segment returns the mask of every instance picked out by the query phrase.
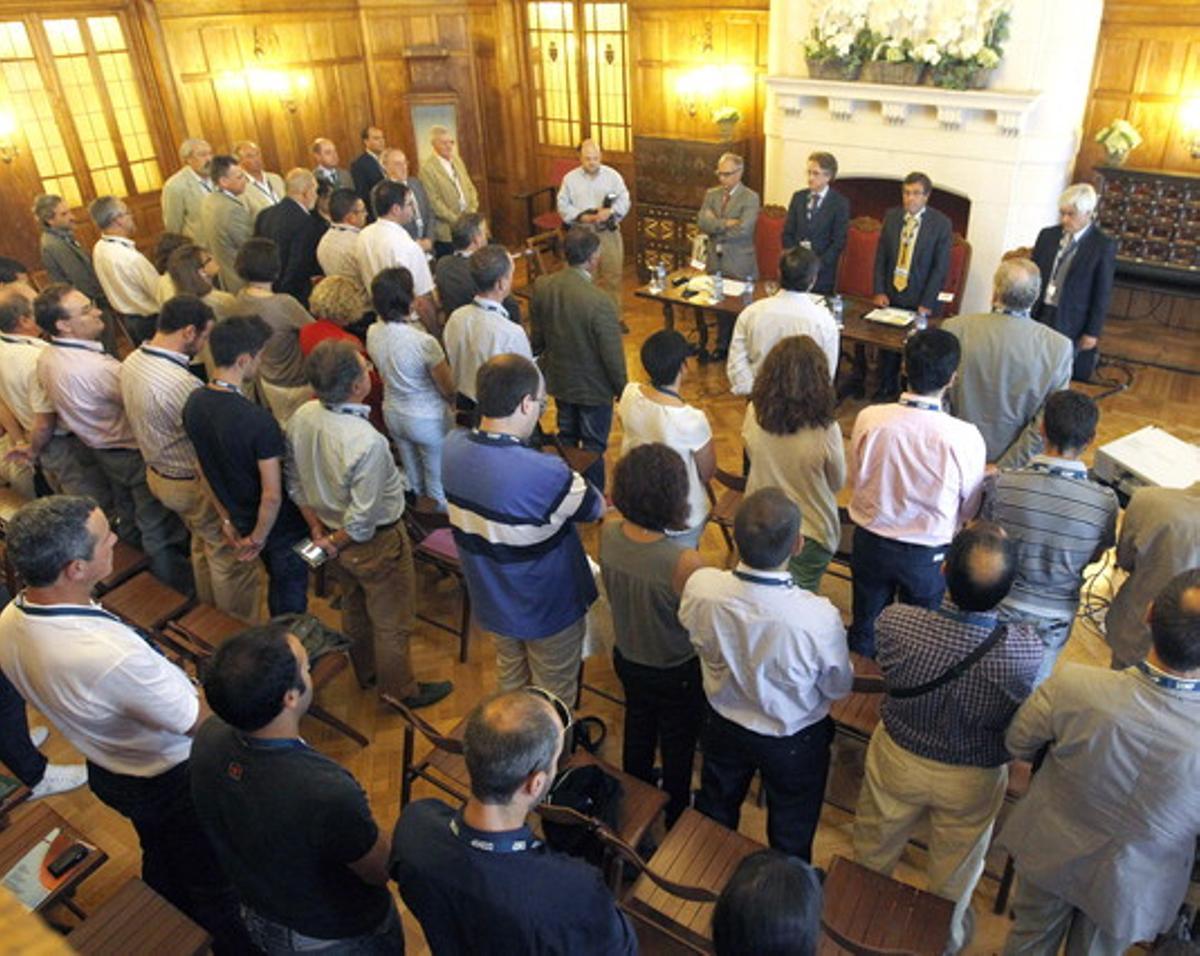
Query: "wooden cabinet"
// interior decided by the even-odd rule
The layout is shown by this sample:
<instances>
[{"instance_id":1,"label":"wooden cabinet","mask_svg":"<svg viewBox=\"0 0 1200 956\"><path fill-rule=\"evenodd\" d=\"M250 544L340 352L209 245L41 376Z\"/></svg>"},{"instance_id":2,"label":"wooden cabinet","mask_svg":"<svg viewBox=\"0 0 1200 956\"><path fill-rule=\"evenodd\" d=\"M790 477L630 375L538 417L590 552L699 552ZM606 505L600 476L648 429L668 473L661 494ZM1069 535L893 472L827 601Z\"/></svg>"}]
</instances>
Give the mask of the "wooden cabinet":
<instances>
[{"instance_id":1,"label":"wooden cabinet","mask_svg":"<svg viewBox=\"0 0 1200 956\"><path fill-rule=\"evenodd\" d=\"M1096 170L1100 178L1098 217L1101 227L1116 238L1118 270L1121 274L1200 288L1200 176L1141 169L1101 166Z\"/></svg>"},{"instance_id":2,"label":"wooden cabinet","mask_svg":"<svg viewBox=\"0 0 1200 956\"><path fill-rule=\"evenodd\" d=\"M639 281L647 282L650 269L662 260L670 271L687 264L690 259L691 245L696 232L696 219L706 191L718 184L714 171L721 155L729 151L744 158L746 174L751 173L750 141L691 140L641 135L634 135L636 259ZM744 178L750 188L757 187Z\"/></svg>"}]
</instances>

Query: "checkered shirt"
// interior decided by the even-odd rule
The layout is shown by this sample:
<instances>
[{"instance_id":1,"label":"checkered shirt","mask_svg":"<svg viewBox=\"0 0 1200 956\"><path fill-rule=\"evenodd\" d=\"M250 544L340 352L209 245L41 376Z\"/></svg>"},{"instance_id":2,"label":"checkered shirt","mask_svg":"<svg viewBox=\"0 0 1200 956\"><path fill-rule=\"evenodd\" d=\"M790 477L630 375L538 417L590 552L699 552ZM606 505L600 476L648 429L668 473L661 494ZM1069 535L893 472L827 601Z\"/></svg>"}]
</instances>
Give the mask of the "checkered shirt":
<instances>
[{"instance_id":1,"label":"checkered shirt","mask_svg":"<svg viewBox=\"0 0 1200 956\"><path fill-rule=\"evenodd\" d=\"M882 719L889 734L900 745L916 755L947 764L989 767L1001 765L1011 759L1004 745L1004 734L1017 708L1032 691L1044 648L1032 626L1008 623L1005 636L963 675L920 697L905 699L886 697L882 707ZM994 613L960 612L947 596L940 608L930 609L896 603L883 610L876 623L877 659L889 687L909 689L933 680L964 658L991 634L997 620Z\"/></svg>"}]
</instances>

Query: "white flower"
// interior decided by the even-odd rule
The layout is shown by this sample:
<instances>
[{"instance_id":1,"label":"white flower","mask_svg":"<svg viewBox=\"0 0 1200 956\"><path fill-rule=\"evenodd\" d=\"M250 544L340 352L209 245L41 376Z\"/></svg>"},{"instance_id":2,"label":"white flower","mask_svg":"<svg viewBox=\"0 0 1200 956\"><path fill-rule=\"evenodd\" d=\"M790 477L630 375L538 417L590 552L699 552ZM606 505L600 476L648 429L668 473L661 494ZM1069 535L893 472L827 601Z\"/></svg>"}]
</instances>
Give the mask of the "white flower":
<instances>
[{"instance_id":1,"label":"white flower","mask_svg":"<svg viewBox=\"0 0 1200 956\"><path fill-rule=\"evenodd\" d=\"M978 55L977 60L979 66L985 69L993 69L999 65L1000 59L999 55L990 47L984 47Z\"/></svg>"}]
</instances>

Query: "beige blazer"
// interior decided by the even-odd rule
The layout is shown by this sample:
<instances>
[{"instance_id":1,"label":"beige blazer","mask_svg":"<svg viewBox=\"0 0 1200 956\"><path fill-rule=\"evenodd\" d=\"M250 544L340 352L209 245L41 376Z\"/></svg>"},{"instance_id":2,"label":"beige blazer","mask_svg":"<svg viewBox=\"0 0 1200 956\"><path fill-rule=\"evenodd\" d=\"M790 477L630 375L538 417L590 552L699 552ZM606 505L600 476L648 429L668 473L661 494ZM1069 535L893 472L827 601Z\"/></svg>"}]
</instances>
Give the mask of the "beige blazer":
<instances>
[{"instance_id":1,"label":"beige blazer","mask_svg":"<svg viewBox=\"0 0 1200 956\"><path fill-rule=\"evenodd\" d=\"M191 168L185 166L170 177L161 189L161 207L165 231L185 235L196 241L202 241L200 232L201 204L205 196L211 192L203 186Z\"/></svg>"},{"instance_id":2,"label":"beige blazer","mask_svg":"<svg viewBox=\"0 0 1200 956\"><path fill-rule=\"evenodd\" d=\"M281 176L272 172L264 172L264 176L275 196L274 200L248 176L247 187L243 195L252 218L256 218L258 213L283 199L286 194L284 183Z\"/></svg>"},{"instance_id":3,"label":"beige blazer","mask_svg":"<svg viewBox=\"0 0 1200 956\"><path fill-rule=\"evenodd\" d=\"M237 275L234 265L238 251L244 243L253 233L253 221L244 200L236 198L218 190L206 196L201 205L201 241L219 263L221 287L227 292L235 293L245 284Z\"/></svg>"},{"instance_id":4,"label":"beige blazer","mask_svg":"<svg viewBox=\"0 0 1200 956\"><path fill-rule=\"evenodd\" d=\"M421 163L419 178L427 193L434 216L434 240L441 242L451 242L451 225L464 212L475 212L478 208L478 195L461 157L455 154L451 161L458 175L466 205L462 207L458 189L436 154L430 154Z\"/></svg>"}]
</instances>

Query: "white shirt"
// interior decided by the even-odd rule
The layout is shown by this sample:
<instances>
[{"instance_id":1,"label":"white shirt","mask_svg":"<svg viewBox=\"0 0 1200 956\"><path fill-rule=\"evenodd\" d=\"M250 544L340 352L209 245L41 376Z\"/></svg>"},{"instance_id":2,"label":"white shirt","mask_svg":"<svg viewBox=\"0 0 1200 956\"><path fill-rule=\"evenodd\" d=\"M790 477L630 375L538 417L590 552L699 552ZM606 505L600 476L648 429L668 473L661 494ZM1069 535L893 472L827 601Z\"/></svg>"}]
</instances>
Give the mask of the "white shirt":
<instances>
[{"instance_id":1,"label":"white shirt","mask_svg":"<svg viewBox=\"0 0 1200 956\"><path fill-rule=\"evenodd\" d=\"M340 275L350 278L358 284L362 283L362 270L358 252L359 228L342 223L331 224L320 240L316 252L319 265L326 276Z\"/></svg>"},{"instance_id":2,"label":"white shirt","mask_svg":"<svg viewBox=\"0 0 1200 956\"><path fill-rule=\"evenodd\" d=\"M407 267L412 275L415 295L420 296L432 293L434 285L424 251L400 224L380 218L362 229L356 238L356 246L360 269L360 278L364 288L369 290L373 279L383 269L398 266Z\"/></svg>"},{"instance_id":3,"label":"white shirt","mask_svg":"<svg viewBox=\"0 0 1200 956\"><path fill-rule=\"evenodd\" d=\"M809 335L826 355L832 380L835 376L840 352L840 333L829 310L808 293L781 290L773 296L752 303L739 314L731 337L726 368L733 395L746 395L751 392L754 380L771 349L783 338L798 335Z\"/></svg>"},{"instance_id":4,"label":"white shirt","mask_svg":"<svg viewBox=\"0 0 1200 956\"><path fill-rule=\"evenodd\" d=\"M48 344L43 340L27 336L5 333L0 336L0 397L9 408L26 432L32 431L36 411L34 396L41 386L36 373L39 354Z\"/></svg>"},{"instance_id":5,"label":"white shirt","mask_svg":"<svg viewBox=\"0 0 1200 956\"><path fill-rule=\"evenodd\" d=\"M573 223L587 210L597 210L602 208L607 195L612 194L615 198L612 208L617 222L628 215L631 203L629 193L623 178L618 171L602 164L595 173L590 175L581 166L567 173L563 178L557 194L557 210L567 224Z\"/></svg>"},{"instance_id":6,"label":"white shirt","mask_svg":"<svg viewBox=\"0 0 1200 956\"><path fill-rule=\"evenodd\" d=\"M507 317L507 313L499 303L478 298L451 313L443 332L443 340L457 391L471 399L475 399L475 379L479 368L495 355L507 353L516 353L532 360L532 350L525 330Z\"/></svg>"},{"instance_id":7,"label":"white shirt","mask_svg":"<svg viewBox=\"0 0 1200 956\"><path fill-rule=\"evenodd\" d=\"M838 610L826 599L794 585L788 571L757 571L740 563L734 572L704 567L687 579L678 615L700 657L705 695L713 709L729 720L753 732L774 737L790 736L826 717L831 702L850 693L853 677L844 628Z\"/></svg>"},{"instance_id":8,"label":"white shirt","mask_svg":"<svg viewBox=\"0 0 1200 956\"><path fill-rule=\"evenodd\" d=\"M199 713L198 695L186 675L122 622L96 606L60 605L45 607L27 603L21 594L0 613L0 668L26 700L43 713L86 758L110 772L143 777L157 776L189 758L192 740L187 736Z\"/></svg>"},{"instance_id":9,"label":"white shirt","mask_svg":"<svg viewBox=\"0 0 1200 956\"><path fill-rule=\"evenodd\" d=\"M159 275L150 262L136 247L135 243L127 238L103 234L93 249L93 264L108 301L116 311L127 315L152 316L159 312L158 297Z\"/></svg>"},{"instance_id":10,"label":"white shirt","mask_svg":"<svg viewBox=\"0 0 1200 956\"><path fill-rule=\"evenodd\" d=\"M366 342L367 351L383 382L385 413L391 410L414 417L440 419L446 415L447 404L432 378L431 370L446 360L442 346L415 320L403 322L386 322L378 319L368 328Z\"/></svg>"}]
</instances>

